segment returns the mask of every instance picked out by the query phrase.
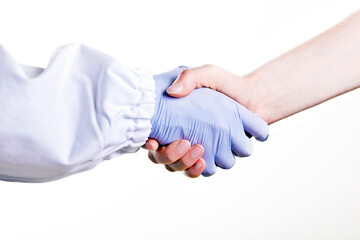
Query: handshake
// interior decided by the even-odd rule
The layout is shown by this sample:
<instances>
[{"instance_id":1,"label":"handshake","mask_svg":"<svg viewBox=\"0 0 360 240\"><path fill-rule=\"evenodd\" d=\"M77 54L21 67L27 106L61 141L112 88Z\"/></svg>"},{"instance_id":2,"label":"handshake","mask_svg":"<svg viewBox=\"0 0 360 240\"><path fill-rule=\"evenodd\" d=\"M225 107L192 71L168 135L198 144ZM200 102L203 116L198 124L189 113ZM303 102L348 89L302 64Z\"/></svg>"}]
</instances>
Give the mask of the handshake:
<instances>
[{"instance_id":1,"label":"handshake","mask_svg":"<svg viewBox=\"0 0 360 240\"><path fill-rule=\"evenodd\" d=\"M217 67L209 65L191 69L180 67L168 72L154 76L144 71L127 67L108 55L81 44L68 44L56 50L46 69L18 64L6 50L0 46L0 179L8 181L35 182L44 182L58 179L93 168L102 161L110 159L119 154L135 152L142 146L149 150L149 157L153 162L165 164L169 171L184 171L190 177L213 175L218 167L229 169L235 164L234 155L245 157L252 153L251 135L262 142L268 138L268 125L360 87L360 69L356 63L360 62L359 35L357 30L360 23L360 11L351 17L345 20L346 24L339 25L302 45L276 58L246 76L237 76Z\"/></svg>"},{"instance_id":2,"label":"handshake","mask_svg":"<svg viewBox=\"0 0 360 240\"><path fill-rule=\"evenodd\" d=\"M191 71L181 67L166 73L154 76L140 69L129 68L110 56L82 44L68 44L56 50L46 69L18 64L5 49L0 46L0 58L2 62L0 69L0 102L3 103L0 109L0 179L8 181L35 182L43 182L55 180L93 168L102 161L110 159L119 154L135 152L148 140L146 146L150 148L158 142L162 146L159 151L151 151L151 159L165 163L164 158L169 159L167 167L174 170L186 170L189 176L210 175L214 174L217 167L230 168L235 164L234 154L240 156L249 156L252 152L252 144L248 136L252 135L259 140L265 140L268 135L267 124L258 116L224 94L207 88L197 89L184 98L175 98L168 95L166 91L179 75L183 76Z\"/></svg>"},{"instance_id":3,"label":"handshake","mask_svg":"<svg viewBox=\"0 0 360 240\"><path fill-rule=\"evenodd\" d=\"M156 163L163 163L169 171L184 171L190 177L196 177L200 175L209 176L215 173L217 167L229 170L235 163L235 156L246 157L252 154L253 148L250 137L254 136L257 140L264 141L268 138L268 127L265 121L234 100L220 92L207 88L200 88L196 89L186 97L176 98L168 95L173 94L179 96L179 93L186 91L182 85L186 85L189 93L194 87L202 87L201 81L209 81L203 85L215 88L214 84L218 81L223 84L231 84L223 80L226 76L229 81L231 74L210 64L205 66L189 70L185 67L181 66L169 72L154 76L156 87L156 94L155 113L151 120L152 129L149 138L144 147L149 150L149 158ZM233 91L224 94L241 94L241 89L236 89L236 85L226 87ZM158 147L158 143L162 146L159 150L155 151ZM179 91L171 92L175 87ZM223 79L217 78L222 73ZM176 83L172 83L177 79ZM171 86L170 90L166 91Z\"/></svg>"}]
</instances>

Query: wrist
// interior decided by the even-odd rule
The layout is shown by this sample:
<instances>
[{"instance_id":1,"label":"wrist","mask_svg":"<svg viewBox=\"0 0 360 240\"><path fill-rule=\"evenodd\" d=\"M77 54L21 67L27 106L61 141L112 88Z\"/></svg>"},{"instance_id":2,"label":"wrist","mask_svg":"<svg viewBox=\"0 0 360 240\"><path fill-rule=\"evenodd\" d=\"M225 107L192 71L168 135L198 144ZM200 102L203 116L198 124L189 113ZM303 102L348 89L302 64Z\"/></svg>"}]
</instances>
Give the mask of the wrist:
<instances>
[{"instance_id":1,"label":"wrist","mask_svg":"<svg viewBox=\"0 0 360 240\"><path fill-rule=\"evenodd\" d=\"M269 124L273 123L275 118L273 115L274 112L271 110L271 106L266 105L271 101L269 97L273 95L269 93L269 89L265 87L265 82L263 82L264 79L256 73L253 73L239 77L238 88L242 90L241 94L242 100L241 104L242 104L251 111L261 117L265 122Z\"/></svg>"}]
</instances>

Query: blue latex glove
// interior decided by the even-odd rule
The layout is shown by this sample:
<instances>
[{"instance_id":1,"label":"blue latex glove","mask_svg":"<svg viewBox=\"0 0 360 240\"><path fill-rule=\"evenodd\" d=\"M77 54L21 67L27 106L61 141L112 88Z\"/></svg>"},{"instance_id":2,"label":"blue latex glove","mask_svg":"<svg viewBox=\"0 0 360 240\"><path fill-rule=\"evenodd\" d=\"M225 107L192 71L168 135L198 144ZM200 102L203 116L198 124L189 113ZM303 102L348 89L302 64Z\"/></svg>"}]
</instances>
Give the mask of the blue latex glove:
<instances>
[{"instance_id":1,"label":"blue latex glove","mask_svg":"<svg viewBox=\"0 0 360 240\"><path fill-rule=\"evenodd\" d=\"M206 88L195 89L191 94L183 98L174 98L166 94L166 90L173 82L185 67L179 67L169 72L154 76L156 84L156 106L155 113L151 121L152 127L151 133L149 137L155 139L162 145L166 145L180 139L186 139L192 144L200 144L204 146L205 151L203 157L206 162L206 167L202 174L206 176L214 174L216 170L216 166L226 169L230 168L234 165L235 161L234 153L242 157L249 156L253 150L252 141L246 136L245 130L259 140L263 141L267 139L268 135L268 126L261 118L248 110L244 107L222 93Z\"/></svg>"}]
</instances>

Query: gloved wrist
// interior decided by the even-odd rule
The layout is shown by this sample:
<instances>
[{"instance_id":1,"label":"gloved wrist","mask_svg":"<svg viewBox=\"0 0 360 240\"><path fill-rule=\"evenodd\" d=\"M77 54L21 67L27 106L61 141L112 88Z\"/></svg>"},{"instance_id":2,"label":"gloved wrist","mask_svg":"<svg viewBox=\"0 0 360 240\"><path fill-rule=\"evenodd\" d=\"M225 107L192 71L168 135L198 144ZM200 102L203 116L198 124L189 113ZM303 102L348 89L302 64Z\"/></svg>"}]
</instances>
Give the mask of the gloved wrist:
<instances>
[{"instance_id":1,"label":"gloved wrist","mask_svg":"<svg viewBox=\"0 0 360 240\"><path fill-rule=\"evenodd\" d=\"M162 108L161 103L162 98L167 97L171 97L166 93L166 89L175 81L177 77L183 70L188 68L185 66L180 66L175 69L169 72L163 73L164 74L153 75L154 82L155 86L155 100L154 113L150 121L152 126L154 126L156 122L161 115L162 110L163 111L167 111ZM162 140L158 140L160 144L162 144ZM166 115L166 112L162 113Z\"/></svg>"}]
</instances>

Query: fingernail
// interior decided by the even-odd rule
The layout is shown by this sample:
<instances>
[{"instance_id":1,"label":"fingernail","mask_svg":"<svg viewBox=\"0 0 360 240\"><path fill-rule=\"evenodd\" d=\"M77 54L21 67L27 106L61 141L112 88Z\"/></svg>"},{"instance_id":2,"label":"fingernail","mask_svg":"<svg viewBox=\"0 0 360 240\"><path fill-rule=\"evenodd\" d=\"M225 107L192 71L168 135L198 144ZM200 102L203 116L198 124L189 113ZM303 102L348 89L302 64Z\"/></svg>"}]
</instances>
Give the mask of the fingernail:
<instances>
[{"instance_id":1,"label":"fingernail","mask_svg":"<svg viewBox=\"0 0 360 240\"><path fill-rule=\"evenodd\" d=\"M203 153L203 147L199 146L197 146L191 150L191 155L193 158L197 158L201 157L201 156Z\"/></svg>"},{"instance_id":2,"label":"fingernail","mask_svg":"<svg viewBox=\"0 0 360 240\"><path fill-rule=\"evenodd\" d=\"M181 84L177 83L173 83L166 91L169 93L175 93L180 92L183 88L183 86Z\"/></svg>"},{"instance_id":3,"label":"fingernail","mask_svg":"<svg viewBox=\"0 0 360 240\"><path fill-rule=\"evenodd\" d=\"M179 154L183 154L187 152L190 146L190 143L187 141L182 141L177 145L176 149Z\"/></svg>"}]
</instances>

